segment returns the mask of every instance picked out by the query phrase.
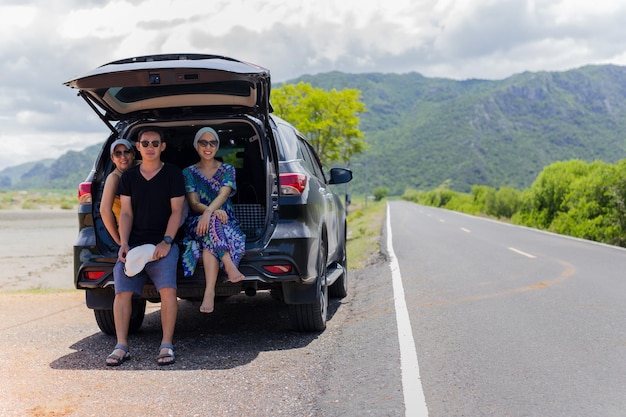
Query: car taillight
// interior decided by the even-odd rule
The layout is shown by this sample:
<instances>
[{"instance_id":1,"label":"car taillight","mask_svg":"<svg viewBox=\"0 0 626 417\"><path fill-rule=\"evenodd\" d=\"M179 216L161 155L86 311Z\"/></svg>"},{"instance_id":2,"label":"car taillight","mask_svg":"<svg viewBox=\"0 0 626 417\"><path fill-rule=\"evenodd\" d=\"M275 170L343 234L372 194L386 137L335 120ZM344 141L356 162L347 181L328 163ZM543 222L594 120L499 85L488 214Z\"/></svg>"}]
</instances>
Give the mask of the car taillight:
<instances>
[{"instance_id":1,"label":"car taillight","mask_svg":"<svg viewBox=\"0 0 626 417\"><path fill-rule=\"evenodd\" d=\"M78 189L78 198L79 204L91 204L92 202L91 187L92 183L90 182L83 182L79 184Z\"/></svg>"},{"instance_id":2,"label":"car taillight","mask_svg":"<svg viewBox=\"0 0 626 417\"><path fill-rule=\"evenodd\" d=\"M104 274L104 272L102 271L88 271L84 273L85 278L89 280L97 280L101 278Z\"/></svg>"},{"instance_id":3,"label":"car taillight","mask_svg":"<svg viewBox=\"0 0 626 417\"><path fill-rule=\"evenodd\" d=\"M306 187L307 179L306 175L299 173L285 173L280 175L280 181L281 193L284 195L301 195Z\"/></svg>"},{"instance_id":4,"label":"car taillight","mask_svg":"<svg viewBox=\"0 0 626 417\"><path fill-rule=\"evenodd\" d=\"M276 275L286 274L291 272L292 270L292 266L288 264L286 265L271 265L263 266L263 270L264 269L270 273Z\"/></svg>"}]
</instances>

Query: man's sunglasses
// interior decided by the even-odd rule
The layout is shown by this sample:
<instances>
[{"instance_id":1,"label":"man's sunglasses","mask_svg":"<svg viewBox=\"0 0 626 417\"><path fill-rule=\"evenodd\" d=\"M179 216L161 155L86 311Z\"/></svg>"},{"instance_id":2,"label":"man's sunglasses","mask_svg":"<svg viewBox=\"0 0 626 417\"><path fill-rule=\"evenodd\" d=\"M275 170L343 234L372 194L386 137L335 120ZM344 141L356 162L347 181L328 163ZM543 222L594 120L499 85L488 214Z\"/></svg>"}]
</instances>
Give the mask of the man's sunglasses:
<instances>
[{"instance_id":1,"label":"man's sunglasses","mask_svg":"<svg viewBox=\"0 0 626 417\"><path fill-rule=\"evenodd\" d=\"M124 150L122 151L114 151L114 156L118 157L118 158L123 156L121 155L129 155L133 153L133 151L131 150Z\"/></svg>"},{"instance_id":2,"label":"man's sunglasses","mask_svg":"<svg viewBox=\"0 0 626 417\"><path fill-rule=\"evenodd\" d=\"M198 140L198 144L202 147L205 147L210 146L211 148L215 148L218 146L219 142L215 140L210 141L204 140Z\"/></svg>"},{"instance_id":3,"label":"man's sunglasses","mask_svg":"<svg viewBox=\"0 0 626 417\"><path fill-rule=\"evenodd\" d=\"M161 141L155 140L151 141L143 140L145 141L140 141L141 146L145 148L147 148L150 144L155 148L159 147L161 143Z\"/></svg>"}]
</instances>

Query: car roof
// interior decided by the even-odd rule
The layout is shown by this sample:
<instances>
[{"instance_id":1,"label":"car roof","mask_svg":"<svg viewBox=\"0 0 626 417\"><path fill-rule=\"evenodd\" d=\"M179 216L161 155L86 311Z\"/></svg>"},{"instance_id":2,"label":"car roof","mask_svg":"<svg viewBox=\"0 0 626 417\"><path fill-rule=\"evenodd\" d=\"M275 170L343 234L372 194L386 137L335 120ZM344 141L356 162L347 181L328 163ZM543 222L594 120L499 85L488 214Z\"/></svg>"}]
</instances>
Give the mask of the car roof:
<instances>
[{"instance_id":1,"label":"car roof","mask_svg":"<svg viewBox=\"0 0 626 417\"><path fill-rule=\"evenodd\" d=\"M134 119L167 112L204 113L216 108L246 113L268 113L271 81L269 70L254 64L219 55L193 54L161 54L129 58L111 62L97 68L84 75L65 82L66 86L80 90L80 94L87 100L104 110L102 118L109 121Z\"/></svg>"}]
</instances>

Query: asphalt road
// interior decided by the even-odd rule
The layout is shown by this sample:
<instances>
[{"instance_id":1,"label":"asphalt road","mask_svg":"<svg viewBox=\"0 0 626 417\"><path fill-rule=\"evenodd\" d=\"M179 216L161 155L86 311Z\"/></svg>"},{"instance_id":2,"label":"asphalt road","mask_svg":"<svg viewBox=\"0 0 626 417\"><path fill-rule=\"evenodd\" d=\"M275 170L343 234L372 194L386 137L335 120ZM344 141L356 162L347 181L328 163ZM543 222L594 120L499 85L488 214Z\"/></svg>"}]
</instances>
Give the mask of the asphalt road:
<instances>
[{"instance_id":1,"label":"asphalt road","mask_svg":"<svg viewBox=\"0 0 626 417\"><path fill-rule=\"evenodd\" d=\"M430 416L626 416L626 309L626 250L514 226L448 211L401 202L391 202L390 206L394 248L400 266L417 354L424 395Z\"/></svg>"}]
</instances>

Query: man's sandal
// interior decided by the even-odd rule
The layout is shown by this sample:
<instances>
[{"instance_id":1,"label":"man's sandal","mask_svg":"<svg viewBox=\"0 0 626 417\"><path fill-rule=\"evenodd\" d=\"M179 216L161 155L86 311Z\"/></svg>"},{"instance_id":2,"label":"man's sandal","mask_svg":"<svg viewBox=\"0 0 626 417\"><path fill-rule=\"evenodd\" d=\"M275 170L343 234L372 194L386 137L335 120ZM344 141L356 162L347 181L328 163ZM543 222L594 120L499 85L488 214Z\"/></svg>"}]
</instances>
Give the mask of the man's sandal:
<instances>
[{"instance_id":1,"label":"man's sandal","mask_svg":"<svg viewBox=\"0 0 626 417\"><path fill-rule=\"evenodd\" d=\"M156 359L158 366L165 366L169 365L174 364L176 360L173 349L173 345L164 343L159 347L159 352L164 349L167 349L167 353L159 354ZM163 360L168 359L170 360Z\"/></svg>"},{"instance_id":2,"label":"man's sandal","mask_svg":"<svg viewBox=\"0 0 626 417\"><path fill-rule=\"evenodd\" d=\"M118 343L115 347L113 352L107 357L106 364L108 366L119 366L131 358L131 355L127 346ZM120 356L115 354L115 350L120 350L124 351L124 355Z\"/></svg>"}]
</instances>

